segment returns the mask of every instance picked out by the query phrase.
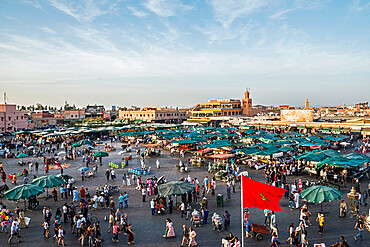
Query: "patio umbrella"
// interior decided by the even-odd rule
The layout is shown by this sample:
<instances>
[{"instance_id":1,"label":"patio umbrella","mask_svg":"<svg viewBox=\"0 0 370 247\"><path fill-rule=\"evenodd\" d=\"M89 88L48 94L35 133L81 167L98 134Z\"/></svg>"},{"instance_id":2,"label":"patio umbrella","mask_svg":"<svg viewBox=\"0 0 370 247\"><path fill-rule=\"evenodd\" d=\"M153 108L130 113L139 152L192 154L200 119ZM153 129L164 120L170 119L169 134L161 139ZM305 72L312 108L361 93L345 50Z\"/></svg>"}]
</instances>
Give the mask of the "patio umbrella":
<instances>
[{"instance_id":1,"label":"patio umbrella","mask_svg":"<svg viewBox=\"0 0 370 247\"><path fill-rule=\"evenodd\" d=\"M301 192L301 197L305 199L309 202L320 203L321 205L321 212L322 210L322 203L325 202L330 202L334 200L339 200L343 197L343 193L336 189L331 187L318 185L319 186L313 186L306 189Z\"/></svg>"},{"instance_id":2,"label":"patio umbrella","mask_svg":"<svg viewBox=\"0 0 370 247\"><path fill-rule=\"evenodd\" d=\"M19 158L23 158L28 157L28 154L22 153L21 153L15 157Z\"/></svg>"},{"instance_id":3,"label":"patio umbrella","mask_svg":"<svg viewBox=\"0 0 370 247\"><path fill-rule=\"evenodd\" d=\"M57 187L62 185L65 184L65 181L61 178L54 176L44 176L34 179L31 183L31 184L40 186L44 188L48 188Z\"/></svg>"},{"instance_id":4,"label":"patio umbrella","mask_svg":"<svg viewBox=\"0 0 370 247\"><path fill-rule=\"evenodd\" d=\"M21 153L15 157L20 158L21 158L23 164L23 158L28 157L28 154L24 153Z\"/></svg>"},{"instance_id":5,"label":"patio umbrella","mask_svg":"<svg viewBox=\"0 0 370 247\"><path fill-rule=\"evenodd\" d=\"M58 156L65 155L66 155L66 152L64 151L60 151L62 152L57 153Z\"/></svg>"},{"instance_id":6,"label":"patio umbrella","mask_svg":"<svg viewBox=\"0 0 370 247\"><path fill-rule=\"evenodd\" d=\"M90 169L87 167L83 167L77 170L80 172L83 170L86 171Z\"/></svg>"},{"instance_id":7,"label":"patio umbrella","mask_svg":"<svg viewBox=\"0 0 370 247\"><path fill-rule=\"evenodd\" d=\"M106 152L98 152L94 154L94 157L107 157L110 155Z\"/></svg>"},{"instance_id":8,"label":"patio umbrella","mask_svg":"<svg viewBox=\"0 0 370 247\"><path fill-rule=\"evenodd\" d=\"M23 199L28 199L33 196L36 196L44 192L44 188L43 187L31 184L24 184L15 187L5 192L4 191L4 196L9 200L18 201L16 200Z\"/></svg>"},{"instance_id":9,"label":"patio umbrella","mask_svg":"<svg viewBox=\"0 0 370 247\"><path fill-rule=\"evenodd\" d=\"M195 185L192 184L188 182L178 181L172 181L167 183L159 185L158 187L158 191L160 195L164 197L169 196L176 195L181 195L192 191L195 189Z\"/></svg>"},{"instance_id":10,"label":"patio umbrella","mask_svg":"<svg viewBox=\"0 0 370 247\"><path fill-rule=\"evenodd\" d=\"M73 147L79 147L83 145L79 143L78 143L76 143L71 146Z\"/></svg>"}]
</instances>

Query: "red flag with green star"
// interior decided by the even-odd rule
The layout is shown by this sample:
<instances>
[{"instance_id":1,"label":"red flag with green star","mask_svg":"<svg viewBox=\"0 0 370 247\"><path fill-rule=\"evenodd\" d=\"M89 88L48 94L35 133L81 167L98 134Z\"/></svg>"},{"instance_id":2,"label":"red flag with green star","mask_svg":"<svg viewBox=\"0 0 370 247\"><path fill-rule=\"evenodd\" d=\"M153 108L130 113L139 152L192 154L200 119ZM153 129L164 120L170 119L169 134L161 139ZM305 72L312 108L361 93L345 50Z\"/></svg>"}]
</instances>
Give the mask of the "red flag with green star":
<instances>
[{"instance_id":1,"label":"red flag with green star","mask_svg":"<svg viewBox=\"0 0 370 247\"><path fill-rule=\"evenodd\" d=\"M286 190L282 188L273 186L263 183L259 182L247 177L242 175L241 177L242 189L242 195L243 207L255 207L261 209L267 209L273 211L281 211L279 204L280 199L282 198Z\"/></svg>"}]
</instances>

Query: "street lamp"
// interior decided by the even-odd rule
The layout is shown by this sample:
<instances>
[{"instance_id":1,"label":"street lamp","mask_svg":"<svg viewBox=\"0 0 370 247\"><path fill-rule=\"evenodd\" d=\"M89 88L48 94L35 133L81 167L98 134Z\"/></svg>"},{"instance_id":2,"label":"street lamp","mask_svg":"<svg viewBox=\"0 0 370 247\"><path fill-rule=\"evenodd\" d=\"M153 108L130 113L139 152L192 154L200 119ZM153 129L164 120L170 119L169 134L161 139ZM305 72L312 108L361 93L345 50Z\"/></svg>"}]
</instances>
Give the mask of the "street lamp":
<instances>
[{"instance_id":1,"label":"street lamp","mask_svg":"<svg viewBox=\"0 0 370 247\"><path fill-rule=\"evenodd\" d=\"M358 201L359 197L358 193L355 190L353 186L351 190L347 195L347 197L349 201L349 205L351 208L351 212L352 212L356 213L356 209L355 211L356 205L356 201Z\"/></svg>"}]
</instances>

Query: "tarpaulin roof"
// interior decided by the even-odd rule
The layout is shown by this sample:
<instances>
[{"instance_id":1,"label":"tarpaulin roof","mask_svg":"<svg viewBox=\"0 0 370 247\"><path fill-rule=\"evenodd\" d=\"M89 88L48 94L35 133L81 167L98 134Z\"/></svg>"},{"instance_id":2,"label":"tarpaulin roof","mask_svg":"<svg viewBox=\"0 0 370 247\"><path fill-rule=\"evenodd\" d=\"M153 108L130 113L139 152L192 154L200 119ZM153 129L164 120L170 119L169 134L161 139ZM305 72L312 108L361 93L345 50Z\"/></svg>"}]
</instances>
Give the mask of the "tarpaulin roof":
<instances>
[{"instance_id":1,"label":"tarpaulin roof","mask_svg":"<svg viewBox=\"0 0 370 247\"><path fill-rule=\"evenodd\" d=\"M340 141L344 139L346 138L342 136L336 136L338 137L332 136L324 136L323 139L331 141Z\"/></svg>"},{"instance_id":2,"label":"tarpaulin roof","mask_svg":"<svg viewBox=\"0 0 370 247\"><path fill-rule=\"evenodd\" d=\"M317 151L307 152L305 153L294 157L294 159L302 159L306 161L309 161L320 162L328 158L340 156L341 154L338 152L334 150L330 149L322 151Z\"/></svg>"},{"instance_id":3,"label":"tarpaulin roof","mask_svg":"<svg viewBox=\"0 0 370 247\"><path fill-rule=\"evenodd\" d=\"M250 155L258 152L262 150L260 149L256 146L249 146L251 147L242 148L244 149L240 149L237 151L244 153L246 155Z\"/></svg>"},{"instance_id":4,"label":"tarpaulin roof","mask_svg":"<svg viewBox=\"0 0 370 247\"><path fill-rule=\"evenodd\" d=\"M232 146L232 143L230 141L226 140L214 140L212 144L208 144L202 145L202 147L209 148L217 148L221 147Z\"/></svg>"},{"instance_id":5,"label":"tarpaulin roof","mask_svg":"<svg viewBox=\"0 0 370 247\"><path fill-rule=\"evenodd\" d=\"M184 140L177 140L170 142L174 144L185 145L198 143L199 142L187 139L182 139Z\"/></svg>"},{"instance_id":6,"label":"tarpaulin roof","mask_svg":"<svg viewBox=\"0 0 370 247\"><path fill-rule=\"evenodd\" d=\"M370 157L363 153L352 153L345 155L346 158L351 159L369 159L370 161Z\"/></svg>"},{"instance_id":7,"label":"tarpaulin roof","mask_svg":"<svg viewBox=\"0 0 370 247\"><path fill-rule=\"evenodd\" d=\"M279 150L285 152L292 151L295 149L288 147L282 147L280 148L279 149Z\"/></svg>"},{"instance_id":8,"label":"tarpaulin roof","mask_svg":"<svg viewBox=\"0 0 370 247\"><path fill-rule=\"evenodd\" d=\"M319 169L323 167L325 165L329 165L339 167L348 168L353 167L357 167L361 165L366 162L370 161L370 159L350 159L344 156L337 156L339 157L334 157L328 158L324 160L317 165L317 169Z\"/></svg>"},{"instance_id":9,"label":"tarpaulin roof","mask_svg":"<svg viewBox=\"0 0 370 247\"><path fill-rule=\"evenodd\" d=\"M313 142L315 142L320 144L324 144L327 142L319 137L315 136L311 136L307 138Z\"/></svg>"}]
</instances>

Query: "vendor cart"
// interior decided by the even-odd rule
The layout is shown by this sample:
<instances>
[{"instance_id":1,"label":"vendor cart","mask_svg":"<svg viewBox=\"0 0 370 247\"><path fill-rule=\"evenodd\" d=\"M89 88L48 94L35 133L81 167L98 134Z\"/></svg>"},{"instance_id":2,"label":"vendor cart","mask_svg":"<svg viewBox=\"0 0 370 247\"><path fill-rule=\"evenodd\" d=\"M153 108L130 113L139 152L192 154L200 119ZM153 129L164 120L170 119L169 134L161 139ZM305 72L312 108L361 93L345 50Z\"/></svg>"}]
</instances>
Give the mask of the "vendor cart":
<instances>
[{"instance_id":1,"label":"vendor cart","mask_svg":"<svg viewBox=\"0 0 370 247\"><path fill-rule=\"evenodd\" d=\"M252 230L250 230L254 233L253 234L258 241L261 241L263 239L263 235L268 235L269 233L269 229L268 227L264 225L252 224Z\"/></svg>"}]
</instances>

